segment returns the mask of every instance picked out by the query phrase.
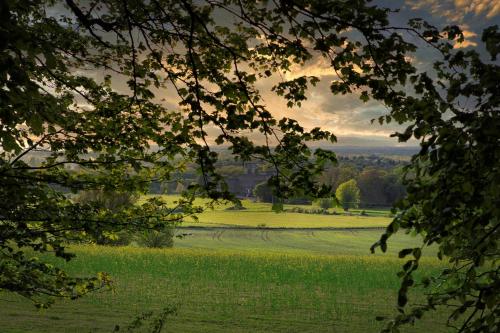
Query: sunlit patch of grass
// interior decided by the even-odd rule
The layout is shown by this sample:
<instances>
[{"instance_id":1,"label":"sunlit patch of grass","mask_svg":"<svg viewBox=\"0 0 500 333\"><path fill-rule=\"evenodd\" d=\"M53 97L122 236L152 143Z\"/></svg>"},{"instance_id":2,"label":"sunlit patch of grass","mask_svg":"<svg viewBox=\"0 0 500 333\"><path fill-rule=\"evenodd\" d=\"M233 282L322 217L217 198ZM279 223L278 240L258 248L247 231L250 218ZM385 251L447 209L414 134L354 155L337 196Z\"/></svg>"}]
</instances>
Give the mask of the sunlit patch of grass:
<instances>
[{"instance_id":1,"label":"sunlit patch of grass","mask_svg":"<svg viewBox=\"0 0 500 333\"><path fill-rule=\"evenodd\" d=\"M241 251L264 251L268 253L287 253L329 255L370 255L370 246L380 238L382 230L324 230L295 229L275 230L262 229L258 230L222 229L187 229L178 230L178 234L187 234L185 238L175 240L175 247L205 249L211 251L223 248L228 250ZM389 255L395 256L402 248L419 246L422 237L413 237L402 234L397 234L391 238L388 248ZM424 255L434 255L436 250L432 249L424 251ZM383 255L379 249L374 255Z\"/></svg>"},{"instance_id":2,"label":"sunlit patch of grass","mask_svg":"<svg viewBox=\"0 0 500 333\"><path fill-rule=\"evenodd\" d=\"M224 211L216 210L214 211L206 211L199 215L199 222L185 221L184 226L212 226L217 225L221 226L244 227L257 227L263 224L267 227L282 228L370 228L377 227L381 228L385 227L390 223L390 219L386 217L374 217L354 216L332 215L307 214L284 212L286 213L277 213L270 211L254 211L250 210L240 211Z\"/></svg>"},{"instance_id":3,"label":"sunlit patch of grass","mask_svg":"<svg viewBox=\"0 0 500 333\"><path fill-rule=\"evenodd\" d=\"M265 250L230 250L226 249L210 250L189 248L153 249L128 247L72 246L72 250L77 254L77 259L67 264L57 263L74 274L90 274L100 271L106 271L114 277L115 291L95 294L75 302L63 302L41 314L31 309L24 300L4 295L10 302L2 301L0 309L0 324L3 332L14 332L31 327L30 332L110 332L114 324L123 324L142 311L160 308L166 304L179 304L179 315L170 319L169 328L174 332L355 332L375 331L381 325L374 320L375 316L393 313L395 294L399 281L396 275L402 262L394 257L347 255L318 255L305 252L285 253L271 253ZM411 331L418 332L424 329L430 332L444 331L433 317ZM441 264L436 260L424 257L422 264L423 271L432 272L438 270ZM12 313L17 313L17 320L12 320Z\"/></svg>"},{"instance_id":4,"label":"sunlit patch of grass","mask_svg":"<svg viewBox=\"0 0 500 333\"><path fill-rule=\"evenodd\" d=\"M417 246L419 239L404 235L397 235L391 239L388 255L369 255L369 248L380 236L382 230L368 230L363 228L386 226L391 219L383 216L384 211L373 212L372 216L303 214L287 212L279 214L271 211L271 204L243 201L246 211L225 210L230 204L217 206L200 214L200 222L187 222L177 232L188 236L175 240L174 249L150 249L137 247L71 246L70 250L76 253L76 259L68 263L49 257L45 258L77 276L87 276L104 271L113 277L113 290L96 293L75 301L61 301L49 310L38 312L24 299L4 293L0 295L0 325L2 333L35 332L111 332L116 324L125 325L141 312L160 309L168 305L178 305L178 316L169 319L167 332L358 332L376 332L382 325L374 317L394 313L396 292L399 285L398 272L403 261L395 255L401 248ZM446 332L440 316L432 316L407 332ZM443 264L428 256L425 252L419 274L437 272ZM164 200L172 204L179 196L163 196ZM196 205L205 205L209 201L205 199L197 199ZM338 228L334 231L316 230L309 228ZM269 230L270 227L286 228L282 230ZM250 227L255 229L240 229L236 227ZM192 226L206 226L198 230Z\"/></svg>"},{"instance_id":5,"label":"sunlit patch of grass","mask_svg":"<svg viewBox=\"0 0 500 333\"><path fill-rule=\"evenodd\" d=\"M306 214L286 211L279 213L272 211L272 205L268 203L255 202L248 200L241 200L245 210L226 210L226 208L231 207L231 203L221 203L213 208L215 209L208 208L202 213L198 215L200 221L195 221L189 217L184 220L183 226L216 226L239 227L257 227L261 226L277 228L378 228L386 227L392 220L388 217L389 211L373 210L366 210L368 216L360 216L361 210L353 210L352 215L346 214L340 209L330 209L330 212L337 211L337 215ZM164 195L160 197L166 202L173 205L180 197L175 195ZM315 206L297 205L285 205L285 209L291 209L295 207L301 207L307 209L319 209ZM195 205L205 206L210 201L207 199L199 198L194 201ZM145 196L140 200L145 200Z\"/></svg>"}]
</instances>

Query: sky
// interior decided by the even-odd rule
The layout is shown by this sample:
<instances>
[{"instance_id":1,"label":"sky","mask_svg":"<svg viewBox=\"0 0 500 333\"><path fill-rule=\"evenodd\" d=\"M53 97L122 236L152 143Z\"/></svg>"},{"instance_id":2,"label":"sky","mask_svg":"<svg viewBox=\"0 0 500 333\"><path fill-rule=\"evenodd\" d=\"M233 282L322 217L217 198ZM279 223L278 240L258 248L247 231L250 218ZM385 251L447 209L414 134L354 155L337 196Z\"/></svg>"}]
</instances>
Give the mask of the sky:
<instances>
[{"instance_id":1,"label":"sky","mask_svg":"<svg viewBox=\"0 0 500 333\"><path fill-rule=\"evenodd\" d=\"M310 91L308 101L304 102L301 108L287 109L280 98L269 93L264 93L264 99L271 110L282 115L296 119L307 128L319 126L336 134L338 138L338 145L371 146L385 146L418 145L415 141L404 144L399 144L395 138L391 138L390 134L402 127L393 123L388 125L379 125L377 121L372 124L371 120L388 112L384 105L376 101L365 103L361 102L356 94L340 96L331 94L329 90L329 84L335 77L326 60L318 57L302 68L297 68L287 76L313 75L318 76L321 80L317 87ZM496 0L389 0L384 1L380 0L372 2L385 7L401 9L398 13L391 15L392 24L403 26L410 18L420 17L439 27L443 27L451 24L458 25L463 29L465 40L462 44L454 46L458 48L480 47L480 32L486 27L496 24L500 25L500 1ZM431 63L432 51L424 49L417 54L414 60L419 68L424 68ZM266 87L261 86L263 92Z\"/></svg>"},{"instance_id":2,"label":"sky","mask_svg":"<svg viewBox=\"0 0 500 333\"><path fill-rule=\"evenodd\" d=\"M381 125L370 121L388 113L386 107L377 101L362 102L357 94L341 95L333 95L330 91L330 82L337 79L327 60L319 57L315 57L304 66L293 68L292 72L284 74L285 80L304 75L314 75L321 79L320 83L308 92L308 100L303 103L301 108L287 108L283 99L270 91L271 87L278 82L263 81L257 82L257 88L261 91L264 102L268 108L277 118L286 117L295 119L308 130L317 127L333 132L338 138L338 145L345 146L416 146L419 142L413 141L402 144L389 135L406 127L394 123ZM390 16L393 26L405 26L409 19L417 17L425 19L435 26L442 28L447 25L459 25L464 33L465 41L454 46L460 48L482 47L480 40L481 31L485 28L495 24L500 25L500 0L372 0L373 4L400 10ZM429 48L424 48L419 49L412 61L422 70L432 65L433 51ZM157 96L162 98L170 109L177 109L178 98L172 88ZM416 37L412 42L423 44ZM218 135L213 128L212 138Z\"/></svg>"}]
</instances>

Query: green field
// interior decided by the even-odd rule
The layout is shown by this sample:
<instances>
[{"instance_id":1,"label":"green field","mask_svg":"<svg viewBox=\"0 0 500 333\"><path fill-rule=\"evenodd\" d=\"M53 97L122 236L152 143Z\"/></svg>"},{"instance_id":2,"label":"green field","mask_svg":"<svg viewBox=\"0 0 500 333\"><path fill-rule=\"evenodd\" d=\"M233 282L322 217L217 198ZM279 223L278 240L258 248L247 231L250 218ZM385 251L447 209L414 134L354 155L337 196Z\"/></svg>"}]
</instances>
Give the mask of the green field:
<instances>
[{"instance_id":1,"label":"green field","mask_svg":"<svg viewBox=\"0 0 500 333\"><path fill-rule=\"evenodd\" d=\"M339 255L335 256L300 254L271 254L264 252L225 250L210 251L195 249L150 250L138 248L113 248L88 246L75 248L79 258L66 267L75 273L106 271L115 277L115 291L95 294L77 301L63 301L47 311L39 312L29 306L24 300L3 294L0 310L0 325L3 333L20 332L111 332L115 324L129 323L134 316L148 309L158 309L168 304L178 305L178 315L170 318L168 332L375 332L379 325L374 316L392 314L395 301L395 289L398 285L397 272L401 261L379 256L359 256ZM444 327L433 316L408 332L445 332ZM424 270L431 271L438 269L438 265L434 260L424 259Z\"/></svg>"},{"instance_id":2,"label":"green field","mask_svg":"<svg viewBox=\"0 0 500 333\"><path fill-rule=\"evenodd\" d=\"M341 209L330 209L329 212L335 212L339 215L332 215L312 214L285 212L279 213L273 212L271 208L271 204L265 203L252 202L248 200L242 200L243 207L247 209L236 211L226 209L233 204L222 204L218 205L213 209L207 209L199 215L199 221L196 222L189 218L184 222L183 226L216 226L255 227L262 225L275 228L353 228L384 227L388 225L391 220L388 216L390 211L376 210L365 210L367 216L359 216L360 210L354 210L346 214ZM310 205L285 205L283 208L289 210L295 207L306 209L319 209L319 207ZM179 196L162 196L167 203L172 203L178 200ZM209 201L198 198L195 204L203 206Z\"/></svg>"},{"instance_id":3,"label":"green field","mask_svg":"<svg viewBox=\"0 0 500 333\"><path fill-rule=\"evenodd\" d=\"M224 207L202 214L202 220L219 216L221 224L204 228L202 223L180 229L176 233L187 235L181 239L176 239L174 249L149 249L134 247L72 246L77 258L69 263L55 262L74 274L83 275L104 271L114 277L114 290L96 293L75 301L60 301L48 310L38 311L23 298L4 293L0 295L0 332L5 333L34 332L112 332L115 325L126 325L143 311L158 310L168 305L175 305L178 309L177 315L169 317L166 332L334 332L376 332L382 325L375 320L375 316L395 314L396 293L399 281L396 275L402 263L395 254L401 248L418 244L418 238L400 234L391 241L388 254L369 254L369 246L380 237L382 230L344 229L307 229L307 226L322 225L318 218L357 217L351 216L274 213L267 204L246 203L250 208L245 211L225 211ZM404 332L447 332L442 314L429 317ZM443 264L424 252L422 272L431 273L441 269ZM272 229L264 228L242 229L237 226L257 226L260 222L248 220L261 213L267 225L281 226L285 224L293 227L288 229ZM367 227L377 225L375 217L359 217ZM354 224L351 219L339 220L327 225L332 226ZM296 215L303 215L304 219L295 219ZM422 301L416 295L414 301Z\"/></svg>"},{"instance_id":4,"label":"green field","mask_svg":"<svg viewBox=\"0 0 500 333\"><path fill-rule=\"evenodd\" d=\"M369 255L371 245L379 239L382 230L311 230L305 229L263 230L241 230L229 228L203 229L194 229L186 228L177 232L189 235L175 241L175 248L195 248L210 251L221 249L243 252L248 251L255 251L265 253L282 253L316 255ZM402 234L398 234L391 239L388 250L388 254L383 255L379 249L373 256L382 255L386 257L395 256L399 250L405 247L418 246L420 238ZM423 252L425 255L434 253Z\"/></svg>"},{"instance_id":5,"label":"green field","mask_svg":"<svg viewBox=\"0 0 500 333\"><path fill-rule=\"evenodd\" d=\"M391 220L386 217L376 217L333 215L308 214L294 213L277 213L270 211L256 211L252 210L236 211L231 211L215 210L213 211L207 211L199 215L199 222L194 222L189 220L183 225L190 226L194 226L198 225L203 226L218 225L223 226L228 225L246 227L256 227L263 224L267 227L296 228L355 228L378 227L386 227Z\"/></svg>"}]
</instances>

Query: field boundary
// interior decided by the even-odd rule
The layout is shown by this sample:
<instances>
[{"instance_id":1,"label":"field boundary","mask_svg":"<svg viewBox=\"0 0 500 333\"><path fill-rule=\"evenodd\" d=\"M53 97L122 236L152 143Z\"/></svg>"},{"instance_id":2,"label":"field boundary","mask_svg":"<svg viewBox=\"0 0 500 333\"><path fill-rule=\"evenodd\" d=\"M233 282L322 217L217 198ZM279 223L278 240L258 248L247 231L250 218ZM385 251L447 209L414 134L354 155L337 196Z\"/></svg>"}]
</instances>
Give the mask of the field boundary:
<instances>
[{"instance_id":1,"label":"field boundary","mask_svg":"<svg viewBox=\"0 0 500 333\"><path fill-rule=\"evenodd\" d=\"M311 228L303 227L254 227L233 225L229 225L225 226L222 225L218 226L179 226L175 229L183 229L215 231L230 230L254 230L285 231L347 231L380 230L385 230L385 227L309 227Z\"/></svg>"}]
</instances>

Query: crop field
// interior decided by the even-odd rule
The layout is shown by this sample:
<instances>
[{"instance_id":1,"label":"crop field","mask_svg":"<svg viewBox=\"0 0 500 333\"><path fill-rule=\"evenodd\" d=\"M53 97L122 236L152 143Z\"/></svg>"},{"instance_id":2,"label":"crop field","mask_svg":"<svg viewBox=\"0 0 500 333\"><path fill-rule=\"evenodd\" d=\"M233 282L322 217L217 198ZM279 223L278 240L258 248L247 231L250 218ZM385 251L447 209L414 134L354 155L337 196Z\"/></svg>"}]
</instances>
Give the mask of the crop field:
<instances>
[{"instance_id":1,"label":"crop field","mask_svg":"<svg viewBox=\"0 0 500 333\"><path fill-rule=\"evenodd\" d=\"M170 249L158 250L128 247L124 248L86 246L73 248L79 257L65 267L74 273L109 272L115 279L115 291L98 293L76 301L60 301L51 309L39 312L22 299L8 295L1 295L0 324L3 333L24 332L111 332L115 324L126 325L137 315L146 310L157 310L167 305L178 306L178 314L169 318L166 332L375 332L380 326L374 316L394 313L395 293L398 283L396 274L402 261L381 256L325 255L312 255L305 253L268 253L264 251L253 251L182 249ZM432 316L407 332L447 332L436 316ZM424 270L430 272L439 268L439 264L432 259L424 259Z\"/></svg>"},{"instance_id":2,"label":"crop field","mask_svg":"<svg viewBox=\"0 0 500 333\"><path fill-rule=\"evenodd\" d=\"M266 203L252 202L248 200L242 200L244 210L227 210L232 204L222 204L218 205L213 209L208 209L198 215L199 221L194 221L188 217L183 224L185 226L222 226L245 227L254 227L261 226L275 228L361 228L384 227L388 225L391 220L389 217L389 211L385 210L366 210L366 216L359 216L361 210L353 210L346 214L339 208L327 210L331 213L335 212L338 215L309 214L292 212L288 211L279 213L273 212L270 204ZM315 209L319 210L319 207L303 205L285 205L283 209L288 210L295 208L307 210ZM180 197L168 195L161 197L168 203L172 204ZM201 206L207 203L207 200L199 199L194 203Z\"/></svg>"},{"instance_id":3,"label":"crop field","mask_svg":"<svg viewBox=\"0 0 500 333\"><path fill-rule=\"evenodd\" d=\"M186 235L183 239L175 239L175 248L191 248L204 249L211 251L220 249L240 251L257 251L265 253L281 253L319 255L362 255L394 257L400 249L419 245L419 238L402 234L393 236L390 241L387 254L383 254L379 249L374 255L370 255L370 246L378 240L383 230L335 230L293 229L271 230L266 229L254 230L242 230L230 228L204 228L196 229L184 228L177 233ZM432 248L430 253L424 252L423 256L434 254Z\"/></svg>"},{"instance_id":4,"label":"crop field","mask_svg":"<svg viewBox=\"0 0 500 333\"><path fill-rule=\"evenodd\" d=\"M378 238L383 230L370 228L386 225L391 219L381 216L355 216L304 214L287 212L278 214L270 211L270 204L244 202L248 209L243 211L227 211L224 206L202 214L200 220L177 230L177 234L185 236L175 240L174 249L148 249L135 246L119 247L80 245L71 247L78 257L69 263L49 259L74 274L84 276L103 271L113 276L113 290L104 290L75 301L59 300L51 309L39 311L21 297L0 292L0 333L41 332L112 332L115 326L126 327L137 316L146 311L158 311L167 306L176 307L178 313L167 318L166 332L214 332L218 333L247 332L376 332L382 325L374 317L394 314L399 281L396 275L402 263L395 253L402 248L419 244L417 238L402 234L392 238L387 254L369 254L369 248ZM434 314L403 332L447 332L443 316ZM424 253L421 275L442 269L443 263L432 257L430 253ZM252 220L261 213L262 219L257 221ZM414 302L422 301L415 295Z\"/></svg>"},{"instance_id":5,"label":"crop field","mask_svg":"<svg viewBox=\"0 0 500 333\"><path fill-rule=\"evenodd\" d=\"M213 226L256 227L260 225L267 227L292 228L355 228L384 227L388 225L390 219L386 217L329 215L294 213L287 212L283 213L277 213L270 211L256 211L250 210L234 211L213 210L215 211L207 211L199 215L199 223L189 220L183 225L190 226Z\"/></svg>"}]
</instances>

